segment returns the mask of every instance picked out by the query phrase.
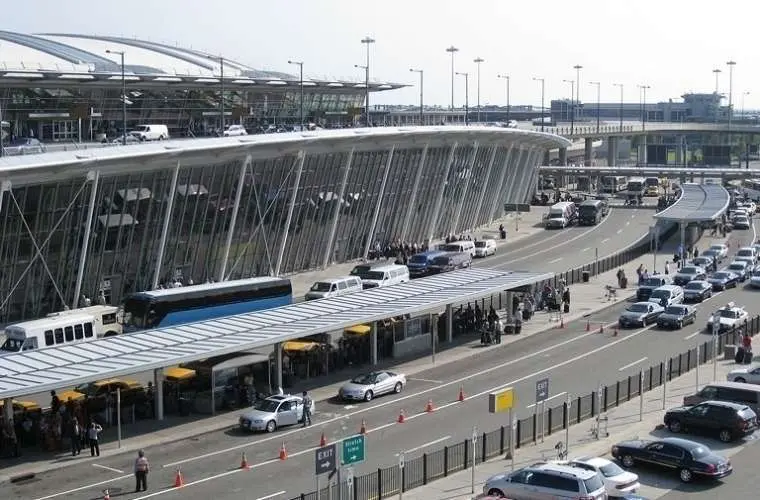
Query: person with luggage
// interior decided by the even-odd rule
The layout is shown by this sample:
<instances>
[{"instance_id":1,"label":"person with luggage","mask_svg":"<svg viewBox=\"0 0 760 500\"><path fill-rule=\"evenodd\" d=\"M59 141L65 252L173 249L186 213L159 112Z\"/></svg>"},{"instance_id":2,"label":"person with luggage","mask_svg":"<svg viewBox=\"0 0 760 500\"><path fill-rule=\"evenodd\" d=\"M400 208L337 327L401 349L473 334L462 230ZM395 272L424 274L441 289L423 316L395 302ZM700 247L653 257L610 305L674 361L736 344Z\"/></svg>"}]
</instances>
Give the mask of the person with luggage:
<instances>
[{"instance_id":1,"label":"person with luggage","mask_svg":"<svg viewBox=\"0 0 760 500\"><path fill-rule=\"evenodd\" d=\"M562 296L563 312L566 314L570 312L570 292L569 287L566 287L563 292Z\"/></svg>"}]
</instances>

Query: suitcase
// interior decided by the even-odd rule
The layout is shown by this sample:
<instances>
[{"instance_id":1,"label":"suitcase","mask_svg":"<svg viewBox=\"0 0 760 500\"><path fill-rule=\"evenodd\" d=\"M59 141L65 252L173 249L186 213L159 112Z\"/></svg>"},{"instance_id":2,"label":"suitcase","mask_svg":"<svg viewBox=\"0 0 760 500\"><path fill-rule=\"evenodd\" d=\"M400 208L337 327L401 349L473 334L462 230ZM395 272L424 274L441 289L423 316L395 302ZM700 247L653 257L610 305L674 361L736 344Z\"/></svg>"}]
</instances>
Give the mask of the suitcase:
<instances>
[{"instance_id":1,"label":"suitcase","mask_svg":"<svg viewBox=\"0 0 760 500\"><path fill-rule=\"evenodd\" d=\"M744 361L745 357L745 352L743 348L742 347L738 347L736 351L735 358L735 363L740 364Z\"/></svg>"},{"instance_id":2,"label":"suitcase","mask_svg":"<svg viewBox=\"0 0 760 500\"><path fill-rule=\"evenodd\" d=\"M569 313L570 312L570 308L569 303L565 302L564 305L563 310L565 314Z\"/></svg>"},{"instance_id":3,"label":"suitcase","mask_svg":"<svg viewBox=\"0 0 760 500\"><path fill-rule=\"evenodd\" d=\"M523 308L522 313L523 320L529 320L531 316L531 314L529 310L524 309Z\"/></svg>"},{"instance_id":4,"label":"suitcase","mask_svg":"<svg viewBox=\"0 0 760 500\"><path fill-rule=\"evenodd\" d=\"M743 356L743 364L750 364L752 363L753 355L752 351L749 351L745 350Z\"/></svg>"}]
</instances>

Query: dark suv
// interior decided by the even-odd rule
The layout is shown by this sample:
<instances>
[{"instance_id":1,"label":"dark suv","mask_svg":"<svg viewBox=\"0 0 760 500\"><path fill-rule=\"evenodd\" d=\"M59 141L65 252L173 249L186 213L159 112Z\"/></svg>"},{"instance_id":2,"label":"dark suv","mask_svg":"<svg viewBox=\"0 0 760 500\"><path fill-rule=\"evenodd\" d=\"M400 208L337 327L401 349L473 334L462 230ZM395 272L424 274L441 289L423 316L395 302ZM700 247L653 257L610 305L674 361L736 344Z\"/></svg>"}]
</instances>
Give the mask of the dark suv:
<instances>
[{"instance_id":1,"label":"dark suv","mask_svg":"<svg viewBox=\"0 0 760 500\"><path fill-rule=\"evenodd\" d=\"M757 429L757 415L746 405L722 401L707 401L691 407L681 407L668 410L664 417L664 422L670 431L676 433L680 432L701 433L715 435L723 442L727 442L747 436Z\"/></svg>"}]
</instances>

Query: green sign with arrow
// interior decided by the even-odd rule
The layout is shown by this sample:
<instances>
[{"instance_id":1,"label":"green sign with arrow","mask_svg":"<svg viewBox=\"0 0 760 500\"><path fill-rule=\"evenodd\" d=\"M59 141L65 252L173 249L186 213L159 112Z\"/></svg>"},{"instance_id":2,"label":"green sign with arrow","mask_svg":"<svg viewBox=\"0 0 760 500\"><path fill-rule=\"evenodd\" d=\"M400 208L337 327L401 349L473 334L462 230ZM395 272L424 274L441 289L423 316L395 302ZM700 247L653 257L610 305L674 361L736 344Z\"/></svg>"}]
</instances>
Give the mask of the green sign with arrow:
<instances>
[{"instance_id":1,"label":"green sign with arrow","mask_svg":"<svg viewBox=\"0 0 760 500\"><path fill-rule=\"evenodd\" d=\"M344 439L342 442L342 463L345 465L350 465L360 463L365 460L365 435L357 435Z\"/></svg>"}]
</instances>

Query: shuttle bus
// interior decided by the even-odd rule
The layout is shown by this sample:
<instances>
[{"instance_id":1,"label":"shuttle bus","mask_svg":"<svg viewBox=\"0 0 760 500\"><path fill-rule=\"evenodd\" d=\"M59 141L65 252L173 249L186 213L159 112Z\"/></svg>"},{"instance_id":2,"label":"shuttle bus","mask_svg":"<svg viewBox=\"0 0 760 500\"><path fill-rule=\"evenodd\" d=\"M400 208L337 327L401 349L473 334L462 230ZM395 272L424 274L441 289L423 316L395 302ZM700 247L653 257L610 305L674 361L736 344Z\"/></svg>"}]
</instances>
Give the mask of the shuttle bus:
<instances>
[{"instance_id":1,"label":"shuttle bus","mask_svg":"<svg viewBox=\"0 0 760 500\"><path fill-rule=\"evenodd\" d=\"M608 193L616 193L625 190L627 185L627 178L624 176L604 176L601 180L601 191Z\"/></svg>"},{"instance_id":2,"label":"shuttle bus","mask_svg":"<svg viewBox=\"0 0 760 500\"><path fill-rule=\"evenodd\" d=\"M647 186L645 178L641 177L633 177L628 180L625 190L628 196L634 196L638 197L643 196Z\"/></svg>"}]
</instances>

